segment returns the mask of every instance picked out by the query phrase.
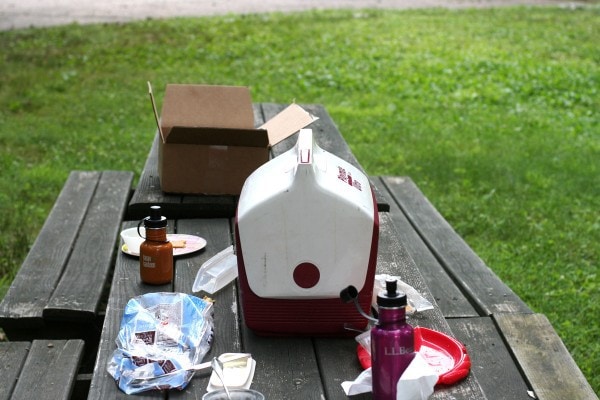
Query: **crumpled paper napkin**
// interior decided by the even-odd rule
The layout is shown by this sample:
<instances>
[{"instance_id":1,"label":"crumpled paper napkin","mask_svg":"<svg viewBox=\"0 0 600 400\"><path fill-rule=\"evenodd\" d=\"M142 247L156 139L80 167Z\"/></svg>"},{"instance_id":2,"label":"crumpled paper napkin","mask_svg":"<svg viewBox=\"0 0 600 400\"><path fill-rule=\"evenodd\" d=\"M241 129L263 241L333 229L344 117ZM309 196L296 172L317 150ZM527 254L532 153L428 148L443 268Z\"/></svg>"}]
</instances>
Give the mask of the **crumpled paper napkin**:
<instances>
[{"instance_id":1,"label":"crumpled paper napkin","mask_svg":"<svg viewBox=\"0 0 600 400\"><path fill-rule=\"evenodd\" d=\"M434 390L434 387L438 379L438 375L435 371L424 359L417 351L413 360L404 372L397 384L397 395L396 400L427 400ZM347 396L370 392L372 391L372 379L371 368L364 370L354 381L346 381L341 384Z\"/></svg>"}]
</instances>

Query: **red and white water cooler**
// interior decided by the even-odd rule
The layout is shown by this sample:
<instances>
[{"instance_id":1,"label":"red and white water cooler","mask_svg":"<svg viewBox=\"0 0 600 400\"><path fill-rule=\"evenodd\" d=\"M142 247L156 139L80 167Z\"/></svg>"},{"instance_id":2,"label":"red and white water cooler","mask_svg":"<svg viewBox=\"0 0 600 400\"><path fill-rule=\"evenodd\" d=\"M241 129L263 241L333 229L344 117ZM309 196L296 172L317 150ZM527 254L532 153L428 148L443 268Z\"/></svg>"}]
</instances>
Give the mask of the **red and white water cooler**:
<instances>
[{"instance_id":1,"label":"red and white water cooler","mask_svg":"<svg viewBox=\"0 0 600 400\"><path fill-rule=\"evenodd\" d=\"M242 189L237 210L235 236L243 312L246 325L259 335L356 335L348 329L364 329L368 321L360 315L353 304L346 304L339 299L341 290L351 285L359 290L358 300L363 309L370 309L378 251L379 221L376 201L368 179L360 170L336 156L321 149L313 142L312 129L303 129L294 148L264 164L248 177Z\"/></svg>"}]
</instances>

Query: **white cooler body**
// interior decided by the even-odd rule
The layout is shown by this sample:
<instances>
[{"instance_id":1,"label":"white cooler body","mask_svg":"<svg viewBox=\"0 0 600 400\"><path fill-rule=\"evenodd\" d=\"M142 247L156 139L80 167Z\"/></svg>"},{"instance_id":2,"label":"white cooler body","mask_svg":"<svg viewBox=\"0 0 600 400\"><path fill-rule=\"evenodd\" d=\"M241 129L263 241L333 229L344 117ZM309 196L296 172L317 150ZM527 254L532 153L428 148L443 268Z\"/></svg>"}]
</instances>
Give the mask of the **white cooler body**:
<instances>
[{"instance_id":1,"label":"white cooler body","mask_svg":"<svg viewBox=\"0 0 600 400\"><path fill-rule=\"evenodd\" d=\"M359 290L359 301L364 309L369 309L375 272L379 229L377 206L368 178L354 166L318 147L313 141L311 129L300 130L298 142L294 148L260 167L247 178L240 195L236 221L236 243L242 303L245 321L248 327L258 333L279 335L292 334L325 335L353 334L345 328L363 329L368 323L356 310L353 304L344 304L339 297L340 291L351 284Z\"/></svg>"}]
</instances>

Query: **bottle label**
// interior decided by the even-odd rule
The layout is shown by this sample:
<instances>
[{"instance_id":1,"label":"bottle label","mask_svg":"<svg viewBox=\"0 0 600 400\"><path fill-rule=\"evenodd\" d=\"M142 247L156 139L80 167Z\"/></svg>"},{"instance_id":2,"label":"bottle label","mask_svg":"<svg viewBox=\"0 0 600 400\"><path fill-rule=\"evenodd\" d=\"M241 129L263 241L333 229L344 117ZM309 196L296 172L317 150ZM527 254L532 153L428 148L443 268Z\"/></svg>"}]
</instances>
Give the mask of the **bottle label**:
<instances>
[{"instance_id":1,"label":"bottle label","mask_svg":"<svg viewBox=\"0 0 600 400\"><path fill-rule=\"evenodd\" d=\"M153 257L151 256L146 255L142 255L142 263L143 267L148 268L156 268L156 263Z\"/></svg>"},{"instance_id":2,"label":"bottle label","mask_svg":"<svg viewBox=\"0 0 600 400\"><path fill-rule=\"evenodd\" d=\"M398 356L403 355L410 354L414 352L414 349L409 347L403 347L399 346L387 347L387 345L384 349L384 355L387 356Z\"/></svg>"}]
</instances>

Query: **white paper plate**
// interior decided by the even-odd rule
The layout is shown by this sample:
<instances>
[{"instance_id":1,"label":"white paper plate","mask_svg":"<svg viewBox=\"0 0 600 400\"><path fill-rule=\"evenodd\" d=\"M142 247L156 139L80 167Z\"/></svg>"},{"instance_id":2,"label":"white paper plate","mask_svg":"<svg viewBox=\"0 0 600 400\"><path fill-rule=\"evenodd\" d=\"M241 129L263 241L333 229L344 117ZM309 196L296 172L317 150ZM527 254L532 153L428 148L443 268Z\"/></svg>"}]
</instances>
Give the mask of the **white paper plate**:
<instances>
[{"instance_id":1,"label":"white paper plate","mask_svg":"<svg viewBox=\"0 0 600 400\"><path fill-rule=\"evenodd\" d=\"M167 239L170 241L185 241L185 247L177 248L173 248L173 253L174 257L180 256L192 253L202 249L206 246L206 240L201 237L192 235L182 234L167 234ZM129 250L126 244L122 244L121 250L125 253L132 256L139 257L139 253L135 252Z\"/></svg>"}]
</instances>

